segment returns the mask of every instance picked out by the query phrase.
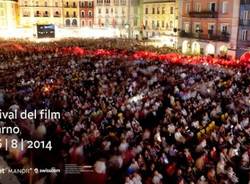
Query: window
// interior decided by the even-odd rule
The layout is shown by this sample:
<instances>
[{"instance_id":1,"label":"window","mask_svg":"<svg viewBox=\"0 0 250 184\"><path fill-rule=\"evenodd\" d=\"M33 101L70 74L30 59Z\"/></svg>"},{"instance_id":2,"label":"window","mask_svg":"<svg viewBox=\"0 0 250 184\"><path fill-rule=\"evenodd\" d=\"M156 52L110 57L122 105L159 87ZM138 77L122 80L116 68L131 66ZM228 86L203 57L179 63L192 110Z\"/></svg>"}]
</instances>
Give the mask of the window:
<instances>
[{"instance_id":1,"label":"window","mask_svg":"<svg viewBox=\"0 0 250 184\"><path fill-rule=\"evenodd\" d=\"M190 25L187 21L187 23L184 23L184 31L187 33L191 32L190 31Z\"/></svg>"},{"instance_id":2,"label":"window","mask_svg":"<svg viewBox=\"0 0 250 184\"><path fill-rule=\"evenodd\" d=\"M153 19L152 21L152 27L154 30L155 27L155 23Z\"/></svg>"},{"instance_id":3,"label":"window","mask_svg":"<svg viewBox=\"0 0 250 184\"><path fill-rule=\"evenodd\" d=\"M36 6L38 7L39 6L39 2L37 0L36 2Z\"/></svg>"},{"instance_id":4,"label":"window","mask_svg":"<svg viewBox=\"0 0 250 184\"><path fill-rule=\"evenodd\" d=\"M55 6L58 7L58 2L55 2Z\"/></svg>"},{"instance_id":5,"label":"window","mask_svg":"<svg viewBox=\"0 0 250 184\"><path fill-rule=\"evenodd\" d=\"M24 11L23 13L23 17L29 17L30 15L31 14L27 11ZM0 11L0 16L4 16L3 15L3 11ZM1 14L2 12L2 15Z\"/></svg>"},{"instance_id":6,"label":"window","mask_svg":"<svg viewBox=\"0 0 250 184\"><path fill-rule=\"evenodd\" d=\"M164 28L165 24L165 22L163 20L162 23L161 27Z\"/></svg>"},{"instance_id":7,"label":"window","mask_svg":"<svg viewBox=\"0 0 250 184\"><path fill-rule=\"evenodd\" d=\"M211 23L209 24L208 25L208 33L212 35L213 34L215 33L215 24Z\"/></svg>"},{"instance_id":8,"label":"window","mask_svg":"<svg viewBox=\"0 0 250 184\"><path fill-rule=\"evenodd\" d=\"M200 23L195 23L193 28L194 28L193 32L196 33L201 33L201 29L202 31Z\"/></svg>"},{"instance_id":9,"label":"window","mask_svg":"<svg viewBox=\"0 0 250 184\"><path fill-rule=\"evenodd\" d=\"M114 0L114 5L117 5L115 6L119 5L119 0Z\"/></svg>"},{"instance_id":10,"label":"window","mask_svg":"<svg viewBox=\"0 0 250 184\"><path fill-rule=\"evenodd\" d=\"M148 8L145 8L145 14L148 14Z\"/></svg>"},{"instance_id":11,"label":"window","mask_svg":"<svg viewBox=\"0 0 250 184\"><path fill-rule=\"evenodd\" d=\"M137 18L134 18L134 26L137 26L138 22Z\"/></svg>"},{"instance_id":12,"label":"window","mask_svg":"<svg viewBox=\"0 0 250 184\"><path fill-rule=\"evenodd\" d=\"M243 13L243 20L248 20L249 18L249 12L246 10L244 10Z\"/></svg>"},{"instance_id":13,"label":"window","mask_svg":"<svg viewBox=\"0 0 250 184\"><path fill-rule=\"evenodd\" d=\"M155 14L155 8L152 8L152 14Z\"/></svg>"},{"instance_id":14,"label":"window","mask_svg":"<svg viewBox=\"0 0 250 184\"><path fill-rule=\"evenodd\" d=\"M121 5L126 5L126 0L121 0Z\"/></svg>"},{"instance_id":15,"label":"window","mask_svg":"<svg viewBox=\"0 0 250 184\"><path fill-rule=\"evenodd\" d=\"M173 14L174 10L174 8L172 7L170 7L170 14Z\"/></svg>"},{"instance_id":16,"label":"window","mask_svg":"<svg viewBox=\"0 0 250 184\"><path fill-rule=\"evenodd\" d=\"M148 21L146 19L145 21L145 27L149 26L148 25Z\"/></svg>"},{"instance_id":17,"label":"window","mask_svg":"<svg viewBox=\"0 0 250 184\"><path fill-rule=\"evenodd\" d=\"M224 24L221 25L221 30L222 34L228 33L229 31L228 25Z\"/></svg>"},{"instance_id":18,"label":"window","mask_svg":"<svg viewBox=\"0 0 250 184\"><path fill-rule=\"evenodd\" d=\"M101 8L99 8L98 11L99 14L101 14Z\"/></svg>"},{"instance_id":19,"label":"window","mask_svg":"<svg viewBox=\"0 0 250 184\"><path fill-rule=\"evenodd\" d=\"M160 8L158 6L157 10L157 14L160 14Z\"/></svg>"},{"instance_id":20,"label":"window","mask_svg":"<svg viewBox=\"0 0 250 184\"><path fill-rule=\"evenodd\" d=\"M161 27L160 26L160 22L158 20L157 22L157 28Z\"/></svg>"},{"instance_id":21,"label":"window","mask_svg":"<svg viewBox=\"0 0 250 184\"><path fill-rule=\"evenodd\" d=\"M170 29L173 29L173 21L170 21Z\"/></svg>"},{"instance_id":22,"label":"window","mask_svg":"<svg viewBox=\"0 0 250 184\"><path fill-rule=\"evenodd\" d=\"M106 14L110 13L109 12L108 8L106 8Z\"/></svg>"},{"instance_id":23,"label":"window","mask_svg":"<svg viewBox=\"0 0 250 184\"><path fill-rule=\"evenodd\" d=\"M187 3L186 6L186 14L189 14L190 10L190 3Z\"/></svg>"},{"instance_id":24,"label":"window","mask_svg":"<svg viewBox=\"0 0 250 184\"><path fill-rule=\"evenodd\" d=\"M195 11L197 12L201 12L201 4L199 3L195 3Z\"/></svg>"},{"instance_id":25,"label":"window","mask_svg":"<svg viewBox=\"0 0 250 184\"><path fill-rule=\"evenodd\" d=\"M69 12L67 10L66 15L66 17L69 17Z\"/></svg>"},{"instance_id":26,"label":"window","mask_svg":"<svg viewBox=\"0 0 250 184\"><path fill-rule=\"evenodd\" d=\"M88 13L89 18L90 17L92 17L92 12L90 10Z\"/></svg>"},{"instance_id":27,"label":"window","mask_svg":"<svg viewBox=\"0 0 250 184\"><path fill-rule=\"evenodd\" d=\"M106 4L110 4L110 0L104 0L105 5Z\"/></svg>"},{"instance_id":28,"label":"window","mask_svg":"<svg viewBox=\"0 0 250 184\"><path fill-rule=\"evenodd\" d=\"M76 7L76 3L74 1L73 3L73 7Z\"/></svg>"},{"instance_id":29,"label":"window","mask_svg":"<svg viewBox=\"0 0 250 184\"><path fill-rule=\"evenodd\" d=\"M59 17L60 16L58 11L57 10L54 14L54 17Z\"/></svg>"},{"instance_id":30,"label":"window","mask_svg":"<svg viewBox=\"0 0 250 184\"><path fill-rule=\"evenodd\" d=\"M40 12L38 11L36 11L35 17L36 17L40 16Z\"/></svg>"},{"instance_id":31,"label":"window","mask_svg":"<svg viewBox=\"0 0 250 184\"><path fill-rule=\"evenodd\" d=\"M247 34L248 34L247 30L241 30L241 39L242 41L246 41L248 36Z\"/></svg>"},{"instance_id":32,"label":"window","mask_svg":"<svg viewBox=\"0 0 250 184\"><path fill-rule=\"evenodd\" d=\"M92 24L92 21L89 21L89 25L91 28Z\"/></svg>"},{"instance_id":33,"label":"window","mask_svg":"<svg viewBox=\"0 0 250 184\"><path fill-rule=\"evenodd\" d=\"M97 0L97 4L100 4L98 5L103 4L103 0Z\"/></svg>"},{"instance_id":34,"label":"window","mask_svg":"<svg viewBox=\"0 0 250 184\"><path fill-rule=\"evenodd\" d=\"M81 17L84 17L85 15L84 11L81 12Z\"/></svg>"},{"instance_id":35,"label":"window","mask_svg":"<svg viewBox=\"0 0 250 184\"><path fill-rule=\"evenodd\" d=\"M73 17L76 17L76 12L74 10L73 15Z\"/></svg>"},{"instance_id":36,"label":"window","mask_svg":"<svg viewBox=\"0 0 250 184\"><path fill-rule=\"evenodd\" d=\"M82 26L84 26L85 22L83 20L82 22Z\"/></svg>"},{"instance_id":37,"label":"window","mask_svg":"<svg viewBox=\"0 0 250 184\"><path fill-rule=\"evenodd\" d=\"M28 2L26 0L24 3L24 6L28 7L26 6L28 6ZM0 5L0 7L1 7L1 6Z\"/></svg>"},{"instance_id":38,"label":"window","mask_svg":"<svg viewBox=\"0 0 250 184\"><path fill-rule=\"evenodd\" d=\"M162 7L162 14L165 14L165 7Z\"/></svg>"},{"instance_id":39,"label":"window","mask_svg":"<svg viewBox=\"0 0 250 184\"><path fill-rule=\"evenodd\" d=\"M223 1L222 4L222 13L225 14L228 12L228 2L227 1Z\"/></svg>"},{"instance_id":40,"label":"window","mask_svg":"<svg viewBox=\"0 0 250 184\"><path fill-rule=\"evenodd\" d=\"M209 3L209 10L213 12L217 11L216 10L216 3Z\"/></svg>"},{"instance_id":41,"label":"window","mask_svg":"<svg viewBox=\"0 0 250 184\"><path fill-rule=\"evenodd\" d=\"M45 7L49 6L48 5L47 1L45 1Z\"/></svg>"}]
</instances>

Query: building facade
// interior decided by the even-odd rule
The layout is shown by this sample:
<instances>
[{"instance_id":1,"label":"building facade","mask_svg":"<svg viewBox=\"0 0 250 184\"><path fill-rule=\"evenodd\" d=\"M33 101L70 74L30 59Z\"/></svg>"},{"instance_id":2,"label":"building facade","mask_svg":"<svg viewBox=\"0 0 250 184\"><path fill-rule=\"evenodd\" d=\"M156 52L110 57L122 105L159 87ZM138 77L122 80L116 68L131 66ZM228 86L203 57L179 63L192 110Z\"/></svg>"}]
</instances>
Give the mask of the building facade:
<instances>
[{"instance_id":1,"label":"building facade","mask_svg":"<svg viewBox=\"0 0 250 184\"><path fill-rule=\"evenodd\" d=\"M80 5L78 0L63 0L63 18L64 26L69 27L76 27L80 26L80 16L79 12L80 8Z\"/></svg>"},{"instance_id":2,"label":"building facade","mask_svg":"<svg viewBox=\"0 0 250 184\"><path fill-rule=\"evenodd\" d=\"M237 41L238 30L239 14L239 0L183 0L182 10L182 14L181 27L179 33L181 39L180 43L182 48L183 53L197 54L216 55L222 55L227 54L233 57L236 57Z\"/></svg>"},{"instance_id":3,"label":"building facade","mask_svg":"<svg viewBox=\"0 0 250 184\"><path fill-rule=\"evenodd\" d=\"M95 26L100 27L109 28L107 27L119 29L121 32L121 37L125 35L127 36L125 37L134 37L139 35L140 19L141 21L140 14L140 0L96 0L95 9L95 21L94 19Z\"/></svg>"},{"instance_id":4,"label":"building facade","mask_svg":"<svg viewBox=\"0 0 250 184\"><path fill-rule=\"evenodd\" d=\"M146 38L150 38L154 39L154 37L159 37L160 41L165 41L164 45L172 47L176 47L177 45L177 40L178 18L178 12L179 14L178 5L179 0L144 0L143 3L143 36Z\"/></svg>"},{"instance_id":5,"label":"building facade","mask_svg":"<svg viewBox=\"0 0 250 184\"><path fill-rule=\"evenodd\" d=\"M31 27L37 24L54 24L58 26L62 26L63 24L62 6L62 2L59 0L37 0L35 1L31 0L19 0L19 9L20 19L19 23L21 27Z\"/></svg>"},{"instance_id":6,"label":"building facade","mask_svg":"<svg viewBox=\"0 0 250 184\"><path fill-rule=\"evenodd\" d=\"M18 19L19 19L18 12L18 6L17 1L13 0L0 0L0 29L2 28L4 29L9 28L7 29L12 29L17 27Z\"/></svg>"},{"instance_id":7,"label":"building facade","mask_svg":"<svg viewBox=\"0 0 250 184\"><path fill-rule=\"evenodd\" d=\"M92 27L94 22L94 1L92 0L85 1L83 0L79 2L79 9L80 25L82 27Z\"/></svg>"},{"instance_id":8,"label":"building facade","mask_svg":"<svg viewBox=\"0 0 250 184\"><path fill-rule=\"evenodd\" d=\"M250 50L250 0L240 0L240 11L239 28L238 36L237 51L237 57L239 57L246 52Z\"/></svg>"}]
</instances>

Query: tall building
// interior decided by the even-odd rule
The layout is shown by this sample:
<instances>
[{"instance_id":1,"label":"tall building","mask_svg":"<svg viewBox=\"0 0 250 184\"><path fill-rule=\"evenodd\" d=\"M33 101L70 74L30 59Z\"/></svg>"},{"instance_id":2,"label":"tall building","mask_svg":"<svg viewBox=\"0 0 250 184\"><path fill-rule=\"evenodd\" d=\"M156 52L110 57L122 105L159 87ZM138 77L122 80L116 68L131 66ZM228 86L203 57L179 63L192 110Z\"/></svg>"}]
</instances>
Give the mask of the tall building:
<instances>
[{"instance_id":1,"label":"tall building","mask_svg":"<svg viewBox=\"0 0 250 184\"><path fill-rule=\"evenodd\" d=\"M79 11L80 23L81 27L92 27L94 22L94 1L92 0L81 0L79 3Z\"/></svg>"},{"instance_id":2,"label":"tall building","mask_svg":"<svg viewBox=\"0 0 250 184\"><path fill-rule=\"evenodd\" d=\"M236 54L237 38L238 33L239 11L239 0L183 0L182 9L182 14L181 27L179 31L180 37L182 38L180 42L182 50L185 53L215 55L224 54L228 54L235 58Z\"/></svg>"},{"instance_id":3,"label":"tall building","mask_svg":"<svg viewBox=\"0 0 250 184\"><path fill-rule=\"evenodd\" d=\"M120 27L125 26L127 19L126 20L127 8L127 0L96 0L95 11L95 25L99 26L100 27Z\"/></svg>"},{"instance_id":4,"label":"tall building","mask_svg":"<svg viewBox=\"0 0 250 184\"><path fill-rule=\"evenodd\" d=\"M240 0L240 17L239 26L238 39L237 52L237 56L239 57L243 54L248 51L250 51L250 0Z\"/></svg>"},{"instance_id":5,"label":"tall building","mask_svg":"<svg viewBox=\"0 0 250 184\"><path fill-rule=\"evenodd\" d=\"M159 37L163 40L163 37L168 37L168 39L166 43L167 46L177 46L177 41L178 17L178 12L179 14L178 5L179 0L144 0L143 3L143 29L144 29L143 33L144 37L149 38Z\"/></svg>"},{"instance_id":6,"label":"tall building","mask_svg":"<svg viewBox=\"0 0 250 184\"><path fill-rule=\"evenodd\" d=\"M80 22L79 5L79 0L63 0L63 10L64 26L69 27L75 27L80 26Z\"/></svg>"},{"instance_id":7,"label":"tall building","mask_svg":"<svg viewBox=\"0 0 250 184\"><path fill-rule=\"evenodd\" d=\"M19 22L21 27L31 27L37 24L54 24L58 26L63 26L62 1L60 0L19 0L19 4L20 20Z\"/></svg>"},{"instance_id":8,"label":"tall building","mask_svg":"<svg viewBox=\"0 0 250 184\"><path fill-rule=\"evenodd\" d=\"M18 5L16 0L0 0L0 29L2 28L7 29L5 28L11 29L16 28L18 21Z\"/></svg>"}]
</instances>

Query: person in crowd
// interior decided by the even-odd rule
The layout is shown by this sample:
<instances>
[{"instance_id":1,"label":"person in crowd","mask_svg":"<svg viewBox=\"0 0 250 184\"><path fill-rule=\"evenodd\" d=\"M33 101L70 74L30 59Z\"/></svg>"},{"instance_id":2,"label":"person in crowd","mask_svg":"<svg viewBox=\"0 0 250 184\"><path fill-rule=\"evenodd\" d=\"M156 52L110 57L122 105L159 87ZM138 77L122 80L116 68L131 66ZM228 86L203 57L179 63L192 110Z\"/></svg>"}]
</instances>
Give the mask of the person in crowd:
<instances>
[{"instance_id":1,"label":"person in crowd","mask_svg":"<svg viewBox=\"0 0 250 184\"><path fill-rule=\"evenodd\" d=\"M246 68L226 68L222 66L162 63L158 61L150 62L145 59L136 60L128 58L127 54L114 56L87 55L81 56L71 54L65 55L58 43L48 48L32 46L25 52L8 53L2 51L0 67L3 72L1 76L0 107L5 110L30 111L47 108L55 112L60 112L62 118L47 120L38 119L32 120L21 120L6 122L20 126L22 130L21 137L29 139L52 140L53 151L42 150L36 151L26 150L19 158L19 163L29 163L25 159L32 157L35 166L39 168L50 166L63 169L64 164L68 163L93 166L93 173L101 175L106 183L140 184L145 183L152 184L177 183L181 184L196 183L202 184L231 183L246 183L250 180L249 176L250 166L250 125L249 121L250 105L250 70ZM62 172L52 180L47 179L46 183L59 183L63 184L80 182L79 178L70 178ZM100 47L89 43L89 47L95 49Z\"/></svg>"}]
</instances>

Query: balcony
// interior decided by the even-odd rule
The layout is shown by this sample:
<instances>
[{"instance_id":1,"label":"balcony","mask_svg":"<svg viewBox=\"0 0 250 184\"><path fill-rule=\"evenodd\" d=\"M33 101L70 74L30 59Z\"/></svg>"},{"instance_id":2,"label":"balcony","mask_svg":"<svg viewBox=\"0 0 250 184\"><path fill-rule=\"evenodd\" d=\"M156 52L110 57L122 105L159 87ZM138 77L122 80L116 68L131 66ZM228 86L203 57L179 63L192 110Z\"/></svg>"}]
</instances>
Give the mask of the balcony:
<instances>
[{"instance_id":1,"label":"balcony","mask_svg":"<svg viewBox=\"0 0 250 184\"><path fill-rule=\"evenodd\" d=\"M77 8L77 6L75 5L64 5L64 8Z\"/></svg>"},{"instance_id":2,"label":"balcony","mask_svg":"<svg viewBox=\"0 0 250 184\"><path fill-rule=\"evenodd\" d=\"M54 17L60 17L60 14L54 14Z\"/></svg>"},{"instance_id":3,"label":"balcony","mask_svg":"<svg viewBox=\"0 0 250 184\"><path fill-rule=\"evenodd\" d=\"M250 0L241 0L240 3L241 4L250 4Z\"/></svg>"},{"instance_id":4,"label":"balcony","mask_svg":"<svg viewBox=\"0 0 250 184\"><path fill-rule=\"evenodd\" d=\"M30 14L23 14L23 17L30 17Z\"/></svg>"},{"instance_id":5,"label":"balcony","mask_svg":"<svg viewBox=\"0 0 250 184\"><path fill-rule=\"evenodd\" d=\"M194 12L189 12L189 16L195 18L218 18L218 12L212 11L203 11L199 12L193 11Z\"/></svg>"},{"instance_id":6,"label":"balcony","mask_svg":"<svg viewBox=\"0 0 250 184\"><path fill-rule=\"evenodd\" d=\"M243 26L250 27L250 20L248 20L240 19L240 23L239 21L240 26Z\"/></svg>"},{"instance_id":7,"label":"balcony","mask_svg":"<svg viewBox=\"0 0 250 184\"><path fill-rule=\"evenodd\" d=\"M192 33L188 33L183 31L182 30L179 34L180 37L187 38L203 40L220 41L225 42L229 42L230 38L230 37L229 33L225 33L217 34L218 35L214 34L208 34Z\"/></svg>"},{"instance_id":8,"label":"balcony","mask_svg":"<svg viewBox=\"0 0 250 184\"><path fill-rule=\"evenodd\" d=\"M43 17L49 17L49 14L43 14Z\"/></svg>"},{"instance_id":9,"label":"balcony","mask_svg":"<svg viewBox=\"0 0 250 184\"><path fill-rule=\"evenodd\" d=\"M36 14L38 13L34 14L34 17L40 17L42 15L40 14Z\"/></svg>"}]
</instances>

